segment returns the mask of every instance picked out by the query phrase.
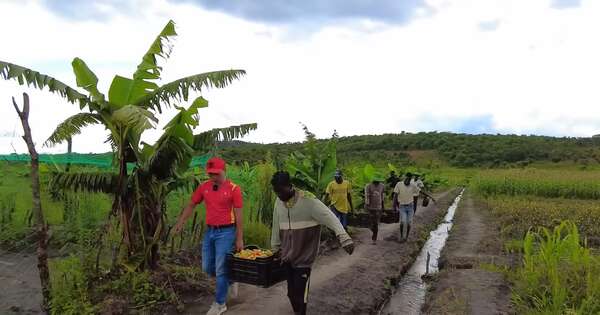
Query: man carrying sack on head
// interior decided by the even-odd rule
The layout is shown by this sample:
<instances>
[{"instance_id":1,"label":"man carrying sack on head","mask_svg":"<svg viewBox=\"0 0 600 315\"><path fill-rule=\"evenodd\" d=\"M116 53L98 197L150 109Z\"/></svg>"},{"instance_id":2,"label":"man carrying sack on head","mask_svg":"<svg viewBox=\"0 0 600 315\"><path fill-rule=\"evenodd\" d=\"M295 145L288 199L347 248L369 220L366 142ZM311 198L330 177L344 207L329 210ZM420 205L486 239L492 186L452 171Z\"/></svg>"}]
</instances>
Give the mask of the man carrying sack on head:
<instances>
[{"instance_id":1,"label":"man carrying sack on head","mask_svg":"<svg viewBox=\"0 0 600 315\"><path fill-rule=\"evenodd\" d=\"M180 233L186 221L191 215L198 204L205 201L206 211L206 219L207 229L202 241L202 268L209 276L216 277L216 286L215 301L206 315L219 315L227 311L226 300L230 284L227 272L227 256L233 250L240 251L244 248L243 237L243 223L242 210L243 204L241 188L226 178L226 164L224 160L215 157L207 160L206 171L210 179L199 186L193 194L190 202L180 216L175 227L175 232ZM231 286L233 296L237 296L237 282Z\"/></svg>"}]
</instances>

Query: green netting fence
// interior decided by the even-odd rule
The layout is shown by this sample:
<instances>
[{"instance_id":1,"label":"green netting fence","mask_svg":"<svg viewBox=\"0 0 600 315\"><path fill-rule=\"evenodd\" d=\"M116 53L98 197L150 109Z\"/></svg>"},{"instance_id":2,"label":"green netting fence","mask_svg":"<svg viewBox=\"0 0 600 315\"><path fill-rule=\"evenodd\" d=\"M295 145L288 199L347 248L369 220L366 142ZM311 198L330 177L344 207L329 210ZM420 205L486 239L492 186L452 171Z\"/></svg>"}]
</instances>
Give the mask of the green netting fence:
<instances>
[{"instance_id":1,"label":"green netting fence","mask_svg":"<svg viewBox=\"0 0 600 315\"><path fill-rule=\"evenodd\" d=\"M39 159L40 163L63 165L68 164L93 166L101 168L113 168L113 156L111 153L97 154L86 154L72 153L70 154L40 154ZM10 154L8 155L0 155L0 161L17 162L30 162L30 158L29 154ZM190 167L204 167L207 161L212 155L210 154L204 154L206 155L194 156L190 164ZM128 165L128 169L134 166L132 165Z\"/></svg>"}]
</instances>

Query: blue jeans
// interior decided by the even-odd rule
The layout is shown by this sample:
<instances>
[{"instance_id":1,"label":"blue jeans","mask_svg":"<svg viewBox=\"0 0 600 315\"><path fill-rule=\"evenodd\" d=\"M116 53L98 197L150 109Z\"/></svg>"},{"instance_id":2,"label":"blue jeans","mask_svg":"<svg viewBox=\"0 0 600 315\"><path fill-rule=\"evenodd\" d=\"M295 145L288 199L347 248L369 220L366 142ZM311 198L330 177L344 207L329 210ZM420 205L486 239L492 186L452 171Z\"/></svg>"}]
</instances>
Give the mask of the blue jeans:
<instances>
[{"instance_id":1,"label":"blue jeans","mask_svg":"<svg viewBox=\"0 0 600 315\"><path fill-rule=\"evenodd\" d=\"M203 239L202 248L202 267L204 272L213 277L216 277L216 303L225 304L228 291L229 283L227 263L227 255L233 251L236 235L236 228L234 227L215 229L208 227Z\"/></svg>"},{"instance_id":2,"label":"blue jeans","mask_svg":"<svg viewBox=\"0 0 600 315\"><path fill-rule=\"evenodd\" d=\"M338 219L344 228L345 230L347 227L348 217L347 213L343 213L339 211L334 207L332 206L331 208L335 215Z\"/></svg>"},{"instance_id":3,"label":"blue jeans","mask_svg":"<svg viewBox=\"0 0 600 315\"><path fill-rule=\"evenodd\" d=\"M399 207L401 228L405 226L406 233L401 229L400 233L402 238L403 237L408 237L408 228L411 224L413 219L414 214L413 203L409 203L411 204L400 205Z\"/></svg>"}]
</instances>

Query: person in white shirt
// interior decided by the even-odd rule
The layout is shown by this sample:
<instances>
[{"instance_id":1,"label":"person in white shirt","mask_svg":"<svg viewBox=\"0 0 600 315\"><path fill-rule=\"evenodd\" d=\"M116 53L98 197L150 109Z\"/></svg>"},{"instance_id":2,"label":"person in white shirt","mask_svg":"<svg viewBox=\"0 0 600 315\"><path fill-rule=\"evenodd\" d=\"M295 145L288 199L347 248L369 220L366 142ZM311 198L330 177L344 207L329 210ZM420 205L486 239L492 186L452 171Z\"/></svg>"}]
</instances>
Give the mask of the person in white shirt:
<instances>
[{"instance_id":1,"label":"person in white shirt","mask_svg":"<svg viewBox=\"0 0 600 315\"><path fill-rule=\"evenodd\" d=\"M416 187L416 191L413 198L413 209L416 214L416 212L418 203L418 199L421 194L421 192L424 188L425 187L420 175L414 173L412 182Z\"/></svg>"},{"instance_id":2,"label":"person in white shirt","mask_svg":"<svg viewBox=\"0 0 600 315\"><path fill-rule=\"evenodd\" d=\"M412 180L413 176L411 173L407 173L403 181L398 182L393 190L394 198L393 207L400 212L400 241L402 242L406 241L410 232L412 222L415 211L414 209L415 203L415 196L422 194L426 195L435 202L435 199L427 193L419 189L416 183Z\"/></svg>"}]
</instances>

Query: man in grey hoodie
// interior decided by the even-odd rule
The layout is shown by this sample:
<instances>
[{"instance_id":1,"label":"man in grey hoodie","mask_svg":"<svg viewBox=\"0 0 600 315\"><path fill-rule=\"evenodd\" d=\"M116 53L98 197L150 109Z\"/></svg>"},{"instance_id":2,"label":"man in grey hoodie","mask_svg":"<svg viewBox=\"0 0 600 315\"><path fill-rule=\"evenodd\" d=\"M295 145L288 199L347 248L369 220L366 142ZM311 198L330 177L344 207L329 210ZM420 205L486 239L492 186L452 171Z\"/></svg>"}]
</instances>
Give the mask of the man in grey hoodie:
<instances>
[{"instance_id":1,"label":"man in grey hoodie","mask_svg":"<svg viewBox=\"0 0 600 315\"><path fill-rule=\"evenodd\" d=\"M354 245L351 239L339 221L328 207L310 193L296 189L291 183L289 173L281 171L274 174L271 183L278 198L275 203L273 218L271 245L273 250L281 259L286 271L288 287L288 296L295 314L306 314L310 274L312 265L317 257L320 240L321 224L333 230L341 245L348 254L352 254L354 250Z\"/></svg>"}]
</instances>

